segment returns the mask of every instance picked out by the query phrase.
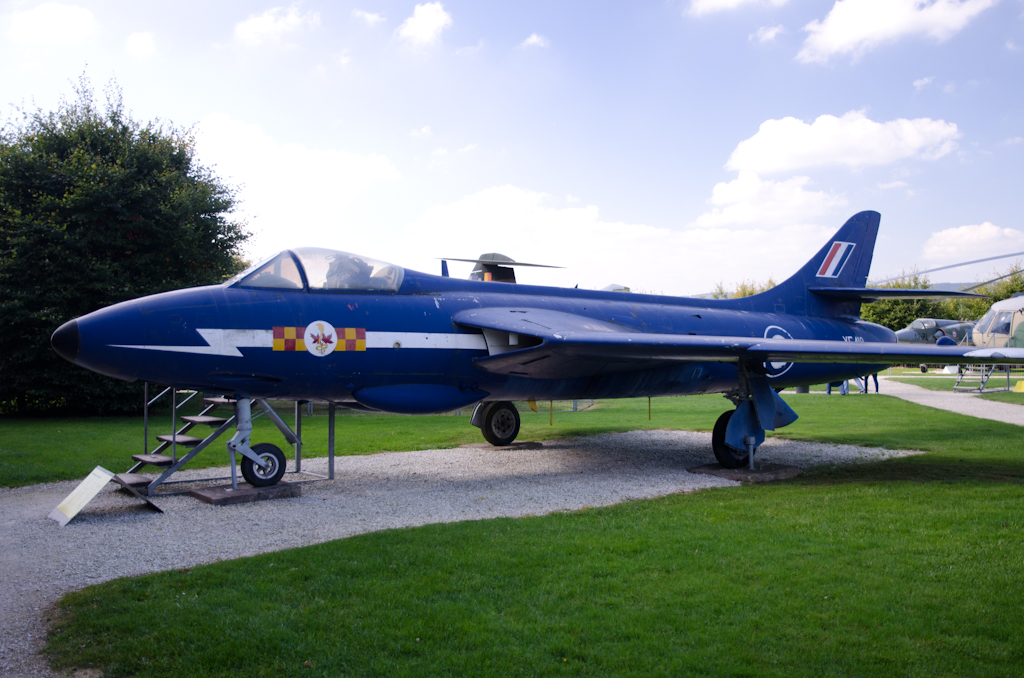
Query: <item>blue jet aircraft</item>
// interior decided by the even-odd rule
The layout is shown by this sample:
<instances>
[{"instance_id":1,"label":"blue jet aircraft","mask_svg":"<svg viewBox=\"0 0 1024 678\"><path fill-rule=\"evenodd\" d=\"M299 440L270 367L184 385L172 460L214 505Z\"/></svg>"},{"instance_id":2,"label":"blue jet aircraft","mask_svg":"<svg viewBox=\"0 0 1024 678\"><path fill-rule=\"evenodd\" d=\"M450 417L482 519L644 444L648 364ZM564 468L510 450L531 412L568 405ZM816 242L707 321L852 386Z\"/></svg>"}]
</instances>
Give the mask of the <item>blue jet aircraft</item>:
<instances>
[{"instance_id":1,"label":"blue jet aircraft","mask_svg":"<svg viewBox=\"0 0 1024 678\"><path fill-rule=\"evenodd\" d=\"M925 290L865 289L881 215L867 210L852 217L797 274L765 293L737 299L698 299L498 283L425 274L344 252L317 248L288 249L219 285L180 290L126 301L67 322L54 333L51 344L62 357L89 370L128 381L141 380L236 397L236 434L227 447L242 455L243 475L254 484L276 484L284 470L284 455L273 445L249 446L251 399L322 400L349 408L411 414L440 413L477 404L471 421L494 446L509 445L518 435L520 420L512 400L648 397L722 393L737 407L719 418L713 429L712 450L722 466L736 468L749 461L769 430L791 424L798 416L777 394L784 388L845 380L900 363L1024 363L1024 350L898 344L892 330L859 319L861 303L881 299L976 295Z\"/></svg>"}]
</instances>

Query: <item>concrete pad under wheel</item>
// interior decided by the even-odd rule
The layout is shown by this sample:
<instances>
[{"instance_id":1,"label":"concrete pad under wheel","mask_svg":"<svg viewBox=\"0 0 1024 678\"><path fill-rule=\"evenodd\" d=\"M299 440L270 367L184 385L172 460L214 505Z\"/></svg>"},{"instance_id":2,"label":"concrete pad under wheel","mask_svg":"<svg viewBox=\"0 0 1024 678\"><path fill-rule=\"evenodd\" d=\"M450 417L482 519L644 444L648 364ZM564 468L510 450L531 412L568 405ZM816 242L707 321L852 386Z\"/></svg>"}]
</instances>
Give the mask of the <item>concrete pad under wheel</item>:
<instances>
[{"instance_id":1,"label":"concrete pad under wheel","mask_svg":"<svg viewBox=\"0 0 1024 678\"><path fill-rule=\"evenodd\" d=\"M223 506L275 499L301 497L301 484L282 481L275 485L264 487L254 487L246 483L240 482L237 490L233 490L230 485L219 486L190 490L189 495L203 502L217 506Z\"/></svg>"},{"instance_id":2,"label":"concrete pad under wheel","mask_svg":"<svg viewBox=\"0 0 1024 678\"><path fill-rule=\"evenodd\" d=\"M751 470L746 466L734 469L725 468L718 463L704 465L687 469L690 473L705 474L740 482L752 483L761 482L768 482L792 478L798 476L800 471L797 467L766 462L759 463L755 461L755 469Z\"/></svg>"},{"instance_id":3,"label":"concrete pad under wheel","mask_svg":"<svg viewBox=\"0 0 1024 678\"><path fill-rule=\"evenodd\" d=\"M506 446L493 446L490 442L471 443L460 446L461 448L480 449L507 450L514 450L521 449L525 450L532 449L542 449L543 446L541 442L526 441L524 442L515 442Z\"/></svg>"}]
</instances>

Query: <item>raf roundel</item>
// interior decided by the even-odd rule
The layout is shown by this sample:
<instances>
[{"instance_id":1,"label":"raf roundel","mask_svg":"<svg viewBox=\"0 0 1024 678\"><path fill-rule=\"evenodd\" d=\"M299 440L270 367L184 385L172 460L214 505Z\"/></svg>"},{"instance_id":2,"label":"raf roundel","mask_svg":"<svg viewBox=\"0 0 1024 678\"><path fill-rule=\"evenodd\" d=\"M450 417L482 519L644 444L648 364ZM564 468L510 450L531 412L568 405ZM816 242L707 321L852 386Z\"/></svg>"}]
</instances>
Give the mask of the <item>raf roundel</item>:
<instances>
[{"instance_id":1,"label":"raf roundel","mask_svg":"<svg viewBox=\"0 0 1024 678\"><path fill-rule=\"evenodd\" d=\"M321 320L316 320L306 326L304 337L304 342L306 350L313 355L319 357L325 357L330 354L336 349L338 341L337 333L334 327L328 322Z\"/></svg>"},{"instance_id":2,"label":"raf roundel","mask_svg":"<svg viewBox=\"0 0 1024 678\"><path fill-rule=\"evenodd\" d=\"M773 378L778 377L786 373L793 365L793 363L787 362L771 362L769 363L764 363L768 378ZM776 325L771 325L766 328L764 334L765 338L772 339L784 339L793 340L792 335L785 329Z\"/></svg>"}]
</instances>

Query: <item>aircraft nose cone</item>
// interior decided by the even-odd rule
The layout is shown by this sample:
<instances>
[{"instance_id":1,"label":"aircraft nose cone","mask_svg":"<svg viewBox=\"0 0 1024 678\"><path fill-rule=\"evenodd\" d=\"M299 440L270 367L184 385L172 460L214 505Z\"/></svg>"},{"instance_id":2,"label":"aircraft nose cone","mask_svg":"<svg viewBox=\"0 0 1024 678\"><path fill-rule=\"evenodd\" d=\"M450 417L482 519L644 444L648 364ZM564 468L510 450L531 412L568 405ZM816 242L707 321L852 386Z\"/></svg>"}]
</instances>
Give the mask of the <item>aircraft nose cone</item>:
<instances>
[{"instance_id":1,"label":"aircraft nose cone","mask_svg":"<svg viewBox=\"0 0 1024 678\"><path fill-rule=\"evenodd\" d=\"M65 323L58 328L53 334L51 338L51 344L53 348L61 357L73 363L77 361L80 347L80 340L81 338L77 319Z\"/></svg>"}]
</instances>

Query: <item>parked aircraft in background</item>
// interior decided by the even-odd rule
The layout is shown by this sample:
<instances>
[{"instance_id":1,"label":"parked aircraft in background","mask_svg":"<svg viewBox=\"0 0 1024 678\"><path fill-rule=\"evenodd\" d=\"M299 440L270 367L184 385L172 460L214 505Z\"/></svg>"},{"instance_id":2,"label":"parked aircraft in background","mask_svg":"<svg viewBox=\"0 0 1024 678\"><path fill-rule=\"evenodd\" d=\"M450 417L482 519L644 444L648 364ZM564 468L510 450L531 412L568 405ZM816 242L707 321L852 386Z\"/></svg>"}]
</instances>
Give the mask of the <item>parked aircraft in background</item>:
<instances>
[{"instance_id":1,"label":"parked aircraft in background","mask_svg":"<svg viewBox=\"0 0 1024 678\"><path fill-rule=\"evenodd\" d=\"M286 250L220 285L180 290L120 303L65 323L53 334L52 345L61 356L93 371L129 381L141 380L236 397L237 432L228 447L242 455L243 471L258 484L275 484L284 470L284 455L271 445L249 446L251 398L331 401L345 407L411 414L444 412L477 404L471 421L493 445L507 445L517 437L520 421L513 400L638 397L721 393L736 406L716 421L712 441L713 454L724 467L737 467L749 461L769 430L788 425L798 416L777 394L784 388L845 380L903 362L1024 363L1024 350L897 344L894 332L858 318L861 303L881 299L977 296L966 293L865 288L880 218L876 211L855 214L793 277L761 295L733 299L700 299L495 283L424 274L354 254L318 248ZM744 264L724 253L722 266L741 270Z\"/></svg>"},{"instance_id":2,"label":"parked aircraft in background","mask_svg":"<svg viewBox=\"0 0 1024 678\"><path fill-rule=\"evenodd\" d=\"M1007 347L1016 348L1024 348L1024 293L1017 293L1013 297L994 303L989 310L975 325L973 329L973 341L977 346L997 348Z\"/></svg>"},{"instance_id":3,"label":"parked aircraft in background","mask_svg":"<svg viewBox=\"0 0 1024 678\"><path fill-rule=\"evenodd\" d=\"M917 343L934 344L943 337L947 337L955 343L959 343L970 336L975 323L956 320L921 318L914 321L907 327L896 332L897 341L901 343Z\"/></svg>"}]
</instances>

